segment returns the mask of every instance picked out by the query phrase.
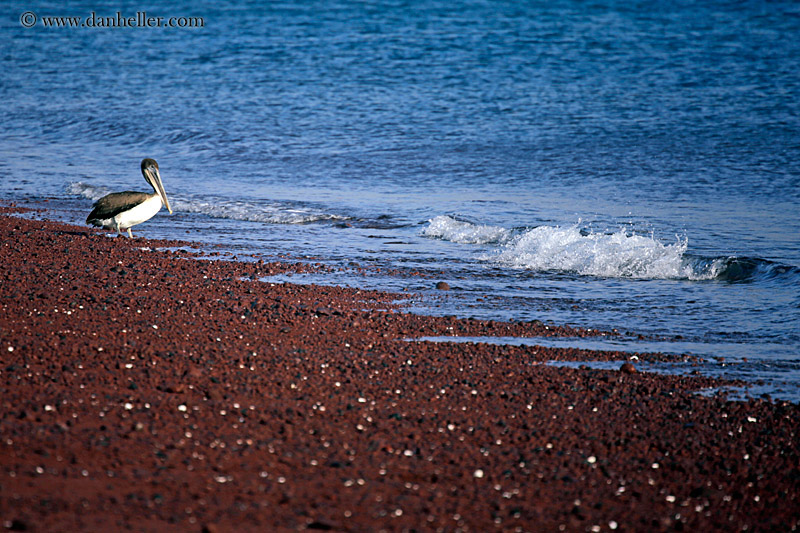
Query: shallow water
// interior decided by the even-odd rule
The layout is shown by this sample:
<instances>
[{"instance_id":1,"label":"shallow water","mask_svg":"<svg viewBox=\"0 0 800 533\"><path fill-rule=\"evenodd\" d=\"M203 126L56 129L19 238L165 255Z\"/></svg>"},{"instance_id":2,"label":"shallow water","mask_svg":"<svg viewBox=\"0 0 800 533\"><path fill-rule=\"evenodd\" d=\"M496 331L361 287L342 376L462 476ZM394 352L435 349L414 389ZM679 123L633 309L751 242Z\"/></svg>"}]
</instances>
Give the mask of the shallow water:
<instances>
[{"instance_id":1,"label":"shallow water","mask_svg":"<svg viewBox=\"0 0 800 533\"><path fill-rule=\"evenodd\" d=\"M747 386L726 388L732 399L746 399L765 396L786 401L800 402L800 388L796 380L800 365L796 359L796 352L783 346L771 344L755 348L775 355L769 359L758 358L751 360L749 356L752 351L737 343L692 342L681 339L658 340L642 339L637 336L611 335L605 336L574 338L544 337L539 338L497 337L430 336L407 340L438 342L473 343L564 348L570 347L588 350L629 352L628 360L633 361L638 371L677 375L699 374L720 379L742 380L748 382ZM578 367L585 365L593 368L605 370L620 370L620 361L552 361L548 363L555 366ZM699 360L676 362L640 361L638 353L660 353L681 356L687 355L696 356ZM727 353L728 357L720 357L718 353Z\"/></svg>"},{"instance_id":2,"label":"shallow water","mask_svg":"<svg viewBox=\"0 0 800 533\"><path fill-rule=\"evenodd\" d=\"M17 17L31 6L12 1L0 26L2 71L1 198L47 202L59 218L82 225L93 200L111 191L147 189L137 169L141 157L157 158L175 215L161 214L133 230L139 236L189 239L244 255L305 257L345 269L333 276L296 276L295 281L345 284L415 292L412 310L474 317L546 321L671 339L680 336L696 354L790 364L789 381L800 382L800 124L800 6L794 2L619 5L560 1L532 7L502 2L428 3L283 3L266 8L180 3L136 7L161 16L203 16L204 28L23 28ZM115 15L116 4L40 8L38 15ZM439 279L453 287L447 294L432 289ZM353 263L371 267L366 274L349 267Z\"/></svg>"}]
</instances>

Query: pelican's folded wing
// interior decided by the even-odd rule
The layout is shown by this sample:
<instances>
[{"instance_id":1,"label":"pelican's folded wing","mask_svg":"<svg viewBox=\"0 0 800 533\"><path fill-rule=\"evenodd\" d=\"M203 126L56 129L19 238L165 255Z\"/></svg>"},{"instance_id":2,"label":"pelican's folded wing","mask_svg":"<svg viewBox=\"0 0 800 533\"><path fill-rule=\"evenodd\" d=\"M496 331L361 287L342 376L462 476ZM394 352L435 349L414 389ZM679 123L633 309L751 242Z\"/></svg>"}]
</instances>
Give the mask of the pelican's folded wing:
<instances>
[{"instance_id":1,"label":"pelican's folded wing","mask_svg":"<svg viewBox=\"0 0 800 533\"><path fill-rule=\"evenodd\" d=\"M87 218L86 224L101 225L100 221L109 219L140 204L149 198L152 195L142 192L125 191L125 192L112 193L101 198L94 203L93 209Z\"/></svg>"}]
</instances>

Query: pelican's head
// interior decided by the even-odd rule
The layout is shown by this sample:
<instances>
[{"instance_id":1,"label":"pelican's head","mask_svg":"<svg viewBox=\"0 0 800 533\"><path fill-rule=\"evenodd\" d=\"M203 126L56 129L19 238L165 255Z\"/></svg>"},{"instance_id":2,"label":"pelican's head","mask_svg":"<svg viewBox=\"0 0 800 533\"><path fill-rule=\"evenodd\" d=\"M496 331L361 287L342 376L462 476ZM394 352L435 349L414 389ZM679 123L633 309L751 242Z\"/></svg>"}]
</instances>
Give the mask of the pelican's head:
<instances>
[{"instance_id":1,"label":"pelican's head","mask_svg":"<svg viewBox=\"0 0 800 533\"><path fill-rule=\"evenodd\" d=\"M160 197L164 205L172 215L172 210L171 208L163 186L157 162L153 159L149 158L144 158L141 163L141 170L146 181L152 186L154 190Z\"/></svg>"}]
</instances>

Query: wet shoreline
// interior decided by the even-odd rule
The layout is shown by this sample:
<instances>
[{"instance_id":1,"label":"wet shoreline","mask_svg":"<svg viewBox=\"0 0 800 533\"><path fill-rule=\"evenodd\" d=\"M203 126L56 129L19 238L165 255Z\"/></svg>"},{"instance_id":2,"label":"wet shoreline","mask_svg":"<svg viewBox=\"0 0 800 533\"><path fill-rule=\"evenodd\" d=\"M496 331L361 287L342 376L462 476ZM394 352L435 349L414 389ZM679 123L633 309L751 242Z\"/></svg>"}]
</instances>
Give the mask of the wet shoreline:
<instances>
[{"instance_id":1,"label":"wet shoreline","mask_svg":"<svg viewBox=\"0 0 800 533\"><path fill-rule=\"evenodd\" d=\"M695 391L726 384L716 379L585 368L557 368L533 362L627 360L630 353L507 345L406 342L404 338L443 335L486 337L585 336L597 333L530 322L500 322L404 314L395 294L336 287L249 281L313 266L290 263L207 261L185 250L158 250L192 243L106 237L102 232L59 223L9 216L13 208L0 209L3 247L0 334L3 400L0 450L0 516L6 527L33 530L345 530L559 530L680 530L791 529L800 523L797 433L800 427L797 404L759 400L728 402L723 396L701 397ZM640 354L642 360L668 356Z\"/></svg>"}]
</instances>

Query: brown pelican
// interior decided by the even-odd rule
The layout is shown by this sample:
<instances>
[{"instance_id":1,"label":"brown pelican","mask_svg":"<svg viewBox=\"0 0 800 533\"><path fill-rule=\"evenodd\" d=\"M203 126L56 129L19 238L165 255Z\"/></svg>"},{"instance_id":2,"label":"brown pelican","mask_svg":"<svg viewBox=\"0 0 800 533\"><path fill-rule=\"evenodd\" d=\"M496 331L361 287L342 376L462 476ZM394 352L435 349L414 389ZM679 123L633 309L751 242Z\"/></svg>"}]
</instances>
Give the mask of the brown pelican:
<instances>
[{"instance_id":1,"label":"brown pelican","mask_svg":"<svg viewBox=\"0 0 800 533\"><path fill-rule=\"evenodd\" d=\"M141 170L144 177L154 190L153 194L129 191L108 194L94 203L93 208L85 223L109 229L116 229L120 235L123 230L127 230L129 237L133 238L130 227L146 221L153 217L161 208L162 204L172 213L170 205L163 187L157 162L150 158L144 158L141 163Z\"/></svg>"}]
</instances>

